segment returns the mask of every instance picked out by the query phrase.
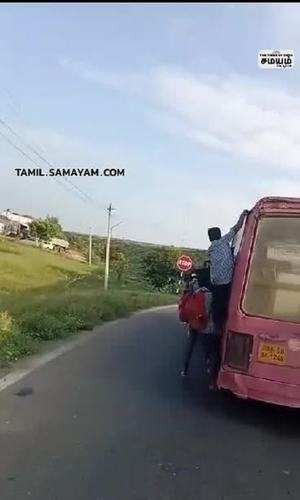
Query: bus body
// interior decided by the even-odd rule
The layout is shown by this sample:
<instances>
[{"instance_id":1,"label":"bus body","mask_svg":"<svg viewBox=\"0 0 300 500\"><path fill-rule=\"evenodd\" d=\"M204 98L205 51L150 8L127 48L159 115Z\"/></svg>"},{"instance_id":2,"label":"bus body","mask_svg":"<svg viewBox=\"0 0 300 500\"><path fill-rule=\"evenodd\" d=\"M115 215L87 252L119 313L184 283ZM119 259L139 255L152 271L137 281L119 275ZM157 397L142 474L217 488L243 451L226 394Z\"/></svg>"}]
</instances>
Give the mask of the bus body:
<instances>
[{"instance_id":1,"label":"bus body","mask_svg":"<svg viewBox=\"0 0 300 500\"><path fill-rule=\"evenodd\" d=\"M227 389L238 396L292 407L300 407L300 198L263 198L254 207L247 218L237 253L227 320L222 343L222 360L218 380L218 388Z\"/></svg>"}]
</instances>

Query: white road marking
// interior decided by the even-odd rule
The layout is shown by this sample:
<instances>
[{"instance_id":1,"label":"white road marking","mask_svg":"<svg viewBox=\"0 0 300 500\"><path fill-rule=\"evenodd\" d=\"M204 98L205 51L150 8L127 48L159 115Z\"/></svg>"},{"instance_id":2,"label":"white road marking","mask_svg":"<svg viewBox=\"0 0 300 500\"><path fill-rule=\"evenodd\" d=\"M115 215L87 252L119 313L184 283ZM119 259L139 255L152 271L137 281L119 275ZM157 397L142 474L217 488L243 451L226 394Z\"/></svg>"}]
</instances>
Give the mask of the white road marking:
<instances>
[{"instance_id":1,"label":"white road marking","mask_svg":"<svg viewBox=\"0 0 300 500\"><path fill-rule=\"evenodd\" d=\"M16 383L30 373L60 356L70 351L76 347L84 343L97 334L94 332L90 332L92 333L85 334L81 337L71 341L66 344L55 349L54 350L44 354L33 356L29 361L29 366L25 368L16 370L6 375L0 379L0 392L7 388L9 386Z\"/></svg>"},{"instance_id":2,"label":"white road marking","mask_svg":"<svg viewBox=\"0 0 300 500\"><path fill-rule=\"evenodd\" d=\"M145 314L151 312L158 312L164 310L168 311L166 310L176 308L179 306L176 304L170 304L172 305L160 306L159 306L147 309L142 310L135 313L133 314L136 315Z\"/></svg>"}]
</instances>

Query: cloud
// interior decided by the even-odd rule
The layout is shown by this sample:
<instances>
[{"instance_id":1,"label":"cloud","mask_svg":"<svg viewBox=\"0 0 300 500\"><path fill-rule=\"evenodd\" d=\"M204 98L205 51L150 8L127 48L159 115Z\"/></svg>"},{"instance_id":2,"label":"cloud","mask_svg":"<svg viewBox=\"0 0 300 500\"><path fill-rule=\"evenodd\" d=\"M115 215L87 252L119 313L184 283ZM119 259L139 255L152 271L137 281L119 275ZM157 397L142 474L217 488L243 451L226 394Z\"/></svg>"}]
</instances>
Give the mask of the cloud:
<instances>
[{"instance_id":1,"label":"cloud","mask_svg":"<svg viewBox=\"0 0 300 500\"><path fill-rule=\"evenodd\" d=\"M261 167L282 170L288 172L300 171L300 96L291 94L280 89L271 89L252 80L234 76L220 77L214 77L203 75L196 77L163 69L157 73L156 85L160 102L165 105L176 118L180 117L184 125L187 135L203 147L231 155L240 160L249 160L256 163Z\"/></svg>"},{"instance_id":2,"label":"cloud","mask_svg":"<svg viewBox=\"0 0 300 500\"><path fill-rule=\"evenodd\" d=\"M110 74L87 67L83 63L63 62L64 67L69 69L82 78L101 85L106 85L143 97L148 103L168 116L169 131L173 120L175 133L181 133L203 148L233 157L237 164L249 162L261 168L293 174L300 172L300 93L295 94L278 86L272 86L263 81L235 75L216 75L206 74L192 75L177 69L165 67L153 68L147 75L143 74L122 75Z\"/></svg>"},{"instance_id":3,"label":"cloud","mask_svg":"<svg viewBox=\"0 0 300 500\"><path fill-rule=\"evenodd\" d=\"M121 167L121 161L115 159L108 153L98 146L80 137L72 137L61 131L52 130L48 128L34 128L19 121L5 121L6 125L0 124L0 132L16 146L22 149L31 158L46 168L50 166L34 153L36 152L43 156L52 165L56 167ZM12 168L16 166L26 167L35 165L29 159L24 157L1 137L1 145L5 150L5 154L0 157L0 166Z\"/></svg>"},{"instance_id":4,"label":"cloud","mask_svg":"<svg viewBox=\"0 0 300 500\"><path fill-rule=\"evenodd\" d=\"M293 181L286 178L278 178L269 183L263 182L257 187L257 197L270 196L298 197L300 192L300 181Z\"/></svg>"},{"instance_id":5,"label":"cloud","mask_svg":"<svg viewBox=\"0 0 300 500\"><path fill-rule=\"evenodd\" d=\"M91 65L78 61L72 59L64 58L59 61L60 66L64 69L69 71L75 75L93 83L111 87L117 90L125 89L140 93L140 88L145 88L147 81L143 75L131 73L129 74L119 74L117 73L104 71Z\"/></svg>"},{"instance_id":6,"label":"cloud","mask_svg":"<svg viewBox=\"0 0 300 500\"><path fill-rule=\"evenodd\" d=\"M249 208L261 197L267 195L298 195L300 188L299 172L300 164L300 94L256 79L235 75L191 74L174 67L154 67L147 74L141 73L124 74L110 73L69 60L61 61L62 67L73 75L94 85L105 86L117 92L123 92L137 106L140 99L147 103L155 118L156 126L169 133L189 139L202 150L213 151L221 158L225 157L232 159L233 168L240 168L239 175L225 183L221 181L216 183L208 175L204 182L196 181L195 163L191 166L185 164L181 170L174 169L172 175L159 164L153 166L145 184L145 170L149 167L133 154L126 158L111 158L112 152L77 137L71 138L62 133L46 130L22 129L18 123L12 124L30 144L42 144L42 152L50 161L60 165L106 165L113 160L123 166L124 161L129 164L133 175L129 175L119 183L108 179L104 183L86 179L75 180L76 184L105 203L108 195L116 203L121 214L125 214L126 226L120 228L120 232L136 239L207 246L206 227L217 224L227 231L234 222L239 212L244 208ZM85 230L91 218L95 217L93 208L79 202L79 198L67 193L53 182L47 185L47 211L57 214L67 227L77 227ZM38 214L45 201L45 179L28 179L26 186L18 195L18 206L29 212ZM8 154L1 157L2 169L28 163L7 145ZM2 194L4 206L9 206L13 186L19 181L8 172ZM244 181L244 171L252 171L252 166L259 167L250 183ZM139 213L135 214L137 204L144 207ZM143 187L139 190L135 189L137 184ZM161 185L165 191L161 197Z\"/></svg>"}]
</instances>

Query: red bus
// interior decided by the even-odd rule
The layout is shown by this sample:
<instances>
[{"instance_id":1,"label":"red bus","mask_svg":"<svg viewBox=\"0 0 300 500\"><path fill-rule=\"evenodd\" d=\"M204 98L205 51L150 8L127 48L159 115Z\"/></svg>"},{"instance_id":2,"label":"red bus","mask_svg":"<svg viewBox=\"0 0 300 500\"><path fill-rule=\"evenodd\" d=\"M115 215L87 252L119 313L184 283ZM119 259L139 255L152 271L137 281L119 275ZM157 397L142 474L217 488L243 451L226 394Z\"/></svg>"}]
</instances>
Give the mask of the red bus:
<instances>
[{"instance_id":1,"label":"red bus","mask_svg":"<svg viewBox=\"0 0 300 500\"><path fill-rule=\"evenodd\" d=\"M218 378L218 388L227 389L237 396L292 407L300 407L300 198L279 198L271 197L261 199L250 212L245 223L236 254L236 262L229 306L228 318L223 337L221 366Z\"/></svg>"}]
</instances>

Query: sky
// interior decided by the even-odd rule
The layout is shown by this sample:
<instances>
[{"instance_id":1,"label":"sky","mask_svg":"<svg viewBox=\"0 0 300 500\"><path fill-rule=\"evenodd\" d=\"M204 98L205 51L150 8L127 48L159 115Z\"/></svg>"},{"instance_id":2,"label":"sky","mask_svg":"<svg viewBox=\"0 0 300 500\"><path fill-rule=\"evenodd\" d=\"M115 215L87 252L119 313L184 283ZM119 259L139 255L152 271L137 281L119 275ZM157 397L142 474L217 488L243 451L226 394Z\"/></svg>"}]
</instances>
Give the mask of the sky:
<instances>
[{"instance_id":1,"label":"sky","mask_svg":"<svg viewBox=\"0 0 300 500\"><path fill-rule=\"evenodd\" d=\"M44 217L48 214L57 216L65 229L102 234L106 231L106 208L111 201L115 209L113 223L123 222L114 231L116 237L166 244L207 248L207 227L219 225L225 232L233 225L243 209L250 208L263 196L300 196L300 96L298 55L300 51L300 4L234 4L144 3L111 4L82 3L9 4L1 3L0 8L0 208ZM95 177L68 178L89 197L84 197L68 182L46 177L16 177L14 168L31 168L37 165L14 148L11 142L26 152L42 167L48 168L28 147L33 148L57 168L108 167L126 168L126 177L113 178ZM264 49L292 49L295 53L295 65L293 69L267 70L257 67L257 53Z\"/></svg>"}]
</instances>

